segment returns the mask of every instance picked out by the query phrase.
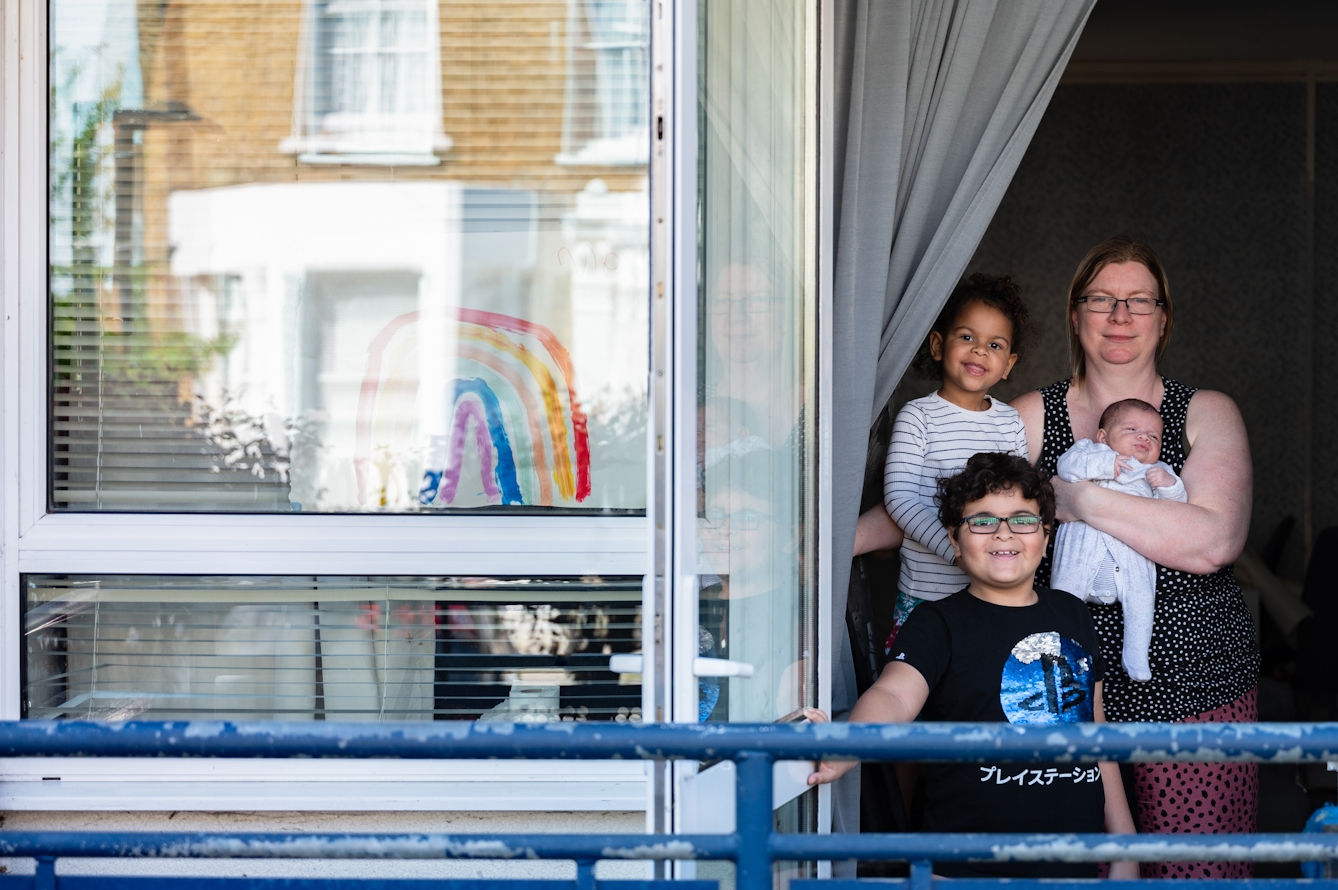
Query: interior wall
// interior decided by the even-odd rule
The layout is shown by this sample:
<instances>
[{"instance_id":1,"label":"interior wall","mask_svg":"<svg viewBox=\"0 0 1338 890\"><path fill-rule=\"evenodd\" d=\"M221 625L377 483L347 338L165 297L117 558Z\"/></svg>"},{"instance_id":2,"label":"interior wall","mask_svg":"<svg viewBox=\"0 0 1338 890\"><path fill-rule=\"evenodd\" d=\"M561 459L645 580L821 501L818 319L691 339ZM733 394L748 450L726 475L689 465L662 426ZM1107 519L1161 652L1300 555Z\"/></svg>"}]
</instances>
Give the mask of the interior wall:
<instances>
[{"instance_id":1,"label":"interior wall","mask_svg":"<svg viewBox=\"0 0 1338 890\"><path fill-rule=\"evenodd\" d=\"M1338 376L1333 373L1332 336L1338 329L1338 83L1317 85L1315 127L1316 158L1325 159L1315 167L1315 303L1311 336L1314 350L1313 399L1313 464L1315 471L1311 492L1315 533L1338 522L1332 510L1338 506L1338 463L1334 449L1338 441Z\"/></svg>"},{"instance_id":2,"label":"interior wall","mask_svg":"<svg viewBox=\"0 0 1338 890\"><path fill-rule=\"evenodd\" d=\"M1338 59L1334 36L1338 31L1338 5L1329 0L1144 0L1098 0L1072 58L1075 63L1092 62L1169 61L1246 62Z\"/></svg>"},{"instance_id":3,"label":"interior wall","mask_svg":"<svg viewBox=\"0 0 1338 890\"><path fill-rule=\"evenodd\" d=\"M1338 85L1318 84L1316 140L1315 293L1311 294L1307 169L1307 87L1306 83L1061 84L968 271L1011 275L1021 286L1037 332L1012 379L995 391L1004 399L1069 375L1064 302L1076 262L1101 238L1120 231L1145 238L1157 249L1167 268L1176 310L1174 332L1162 373L1194 386L1225 391L1239 403L1250 435L1255 475L1251 544L1258 549L1284 515L1304 516L1306 492L1306 421L1312 421L1316 457L1311 489L1318 517L1338 493L1338 463L1324 460L1319 445L1338 436L1334 382L1306 390L1312 332L1333 328L1338 275L1334 236L1338 236ZM1304 563L1304 545L1299 525L1284 557L1282 574L1300 578ZM931 391L935 382L908 377L896 393L898 402Z\"/></svg>"}]
</instances>

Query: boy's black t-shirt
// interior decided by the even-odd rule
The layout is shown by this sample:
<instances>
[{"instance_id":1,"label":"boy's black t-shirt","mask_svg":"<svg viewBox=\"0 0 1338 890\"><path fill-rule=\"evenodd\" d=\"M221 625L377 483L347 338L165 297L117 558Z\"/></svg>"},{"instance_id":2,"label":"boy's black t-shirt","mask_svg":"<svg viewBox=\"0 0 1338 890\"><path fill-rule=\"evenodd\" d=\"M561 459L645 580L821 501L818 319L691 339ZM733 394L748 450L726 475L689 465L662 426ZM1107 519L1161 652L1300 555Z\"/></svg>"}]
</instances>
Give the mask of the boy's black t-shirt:
<instances>
[{"instance_id":1,"label":"boy's black t-shirt","mask_svg":"<svg viewBox=\"0 0 1338 890\"><path fill-rule=\"evenodd\" d=\"M965 591L916 607L898 633L894 657L921 672L931 691L918 719L929 721L976 721L1042 725L1093 721L1095 684L1105 675L1098 639L1086 606L1068 593L1038 588L1038 601L1031 606L1011 607L988 603ZM937 832L1104 832L1104 792L1096 765L1033 766L1003 763L999 764L926 764L926 800L922 829ZM1095 876L1095 865L1052 863L1020 863L993 865L942 863L936 873L970 875Z\"/></svg>"}]
</instances>

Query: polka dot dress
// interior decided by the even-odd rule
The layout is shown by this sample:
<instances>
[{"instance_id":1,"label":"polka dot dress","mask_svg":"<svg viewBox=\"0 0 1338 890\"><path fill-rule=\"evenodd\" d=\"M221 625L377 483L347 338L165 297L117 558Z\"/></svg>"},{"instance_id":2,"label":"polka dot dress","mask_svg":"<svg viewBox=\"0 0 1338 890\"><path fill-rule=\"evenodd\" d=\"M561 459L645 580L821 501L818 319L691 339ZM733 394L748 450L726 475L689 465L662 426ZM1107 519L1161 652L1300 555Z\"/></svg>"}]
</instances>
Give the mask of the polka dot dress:
<instances>
[{"instance_id":1,"label":"polka dot dress","mask_svg":"<svg viewBox=\"0 0 1338 890\"><path fill-rule=\"evenodd\" d=\"M1123 618L1120 605L1089 605L1108 670L1103 686L1104 713L1111 722L1253 722L1256 714L1255 693L1260 664L1252 620L1229 566L1205 576L1158 567L1153 633L1149 654L1153 678L1145 683L1134 682L1122 669ZM1253 832L1257 805L1257 766L1246 764L1141 764L1136 767L1138 799L1134 805L1140 831L1156 833ZM1075 443L1066 399L1070 381L1063 380L1041 390L1045 409L1044 443L1038 468L1049 477L1056 474L1058 458ZM1196 390L1163 377L1164 395L1160 410L1164 425L1161 459L1179 473L1187 456L1184 431L1189 401ZM1152 863L1142 866L1143 877L1245 877L1251 875L1249 863ZM1049 552L1037 572L1037 585L1049 584L1051 556Z\"/></svg>"}]
</instances>

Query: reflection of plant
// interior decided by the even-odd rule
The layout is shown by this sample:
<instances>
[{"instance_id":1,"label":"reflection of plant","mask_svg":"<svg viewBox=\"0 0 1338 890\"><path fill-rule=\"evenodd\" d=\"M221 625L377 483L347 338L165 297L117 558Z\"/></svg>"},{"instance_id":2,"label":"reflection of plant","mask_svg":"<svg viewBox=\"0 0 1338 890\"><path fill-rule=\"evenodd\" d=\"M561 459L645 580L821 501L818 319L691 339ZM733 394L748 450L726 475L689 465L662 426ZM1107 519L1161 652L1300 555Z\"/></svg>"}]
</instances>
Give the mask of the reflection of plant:
<instances>
[{"instance_id":1,"label":"reflection of plant","mask_svg":"<svg viewBox=\"0 0 1338 890\"><path fill-rule=\"evenodd\" d=\"M220 408L193 394L195 382L234 349L239 339L227 329L205 338L161 321L163 297L154 300L155 289L171 291L176 282L143 260L137 232L114 206L137 201L136 176L118 179L117 147L123 148L119 82L106 90L98 101L75 106L75 126L67 134L53 128L49 185L54 224L68 227L68 254L56 253L50 267L55 411L72 426L95 427L96 435L61 451L64 467L100 492L107 483L117 482L118 464L108 443L128 433L151 450L202 455L211 472L244 472L254 479L281 484L287 482L291 443L300 431L283 422L253 417L226 398ZM106 262L114 247L115 263ZM59 89L70 95L69 82ZM65 208L64 220L55 210ZM51 97L54 112L57 91Z\"/></svg>"},{"instance_id":2,"label":"reflection of plant","mask_svg":"<svg viewBox=\"0 0 1338 890\"><path fill-rule=\"evenodd\" d=\"M202 396L196 395L196 427L219 449L223 466L214 465L213 472L218 473L224 469L247 470L256 478L263 479L267 472L275 473L281 482L288 482L294 452L315 443L316 436L312 423L305 418L290 419L275 412L258 417L247 411L225 392L222 399L222 407L215 408Z\"/></svg>"},{"instance_id":3,"label":"reflection of plant","mask_svg":"<svg viewBox=\"0 0 1338 890\"><path fill-rule=\"evenodd\" d=\"M590 426L592 433L592 450L596 449L605 454L624 454L629 449L644 448L648 408L645 394L628 389L619 396L606 392L594 401L589 410Z\"/></svg>"}]
</instances>

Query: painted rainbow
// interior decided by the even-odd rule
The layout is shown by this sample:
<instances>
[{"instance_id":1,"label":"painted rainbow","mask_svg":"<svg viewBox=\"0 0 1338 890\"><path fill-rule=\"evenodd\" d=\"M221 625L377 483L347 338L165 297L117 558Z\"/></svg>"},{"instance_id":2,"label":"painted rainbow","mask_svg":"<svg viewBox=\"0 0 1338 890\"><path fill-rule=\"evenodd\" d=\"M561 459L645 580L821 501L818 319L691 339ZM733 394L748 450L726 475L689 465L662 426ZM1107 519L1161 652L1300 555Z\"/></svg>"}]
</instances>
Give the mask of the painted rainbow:
<instances>
[{"instance_id":1,"label":"painted rainbow","mask_svg":"<svg viewBox=\"0 0 1338 890\"><path fill-rule=\"evenodd\" d=\"M477 373L450 380L443 393L447 432L429 444L418 496L420 505L451 506L456 499L465 453L471 446L476 453L483 479L483 492L489 503L554 505L556 500L583 502L591 493L589 440L586 415L581 411L570 354L550 329L541 325L499 313L459 308L446 310L446 317L456 320L457 358L478 368ZM412 360L414 344L395 340L420 320L417 310L394 318L371 340L358 402L354 461L359 502L365 506L373 495L373 452L380 434L402 443L412 434L409 406L416 397L416 388L402 383L408 375L391 370ZM398 419L378 424L378 405L399 402Z\"/></svg>"}]
</instances>

